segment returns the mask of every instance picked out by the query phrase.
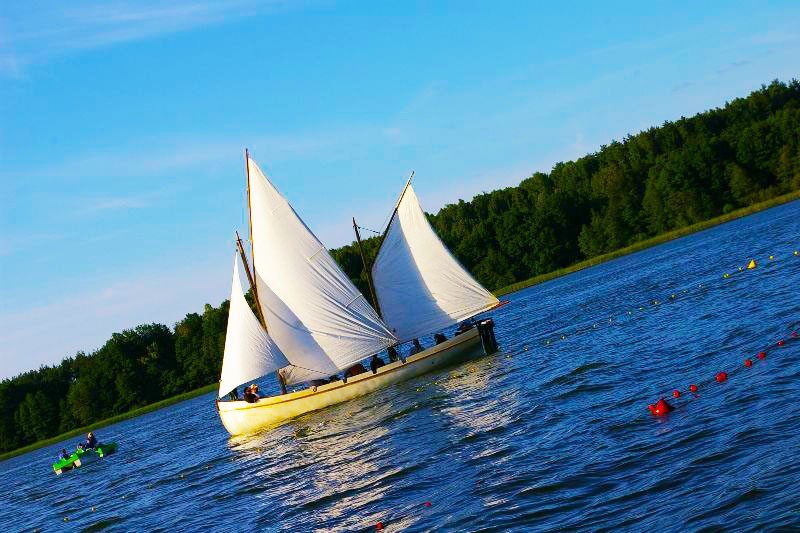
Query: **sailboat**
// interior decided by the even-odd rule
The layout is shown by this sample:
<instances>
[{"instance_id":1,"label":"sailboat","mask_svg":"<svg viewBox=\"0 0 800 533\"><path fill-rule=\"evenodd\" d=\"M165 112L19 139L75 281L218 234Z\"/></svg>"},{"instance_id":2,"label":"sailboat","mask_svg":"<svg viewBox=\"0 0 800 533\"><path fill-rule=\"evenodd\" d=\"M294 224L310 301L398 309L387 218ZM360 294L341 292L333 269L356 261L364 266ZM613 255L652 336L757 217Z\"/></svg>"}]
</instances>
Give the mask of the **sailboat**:
<instances>
[{"instance_id":1,"label":"sailboat","mask_svg":"<svg viewBox=\"0 0 800 533\"><path fill-rule=\"evenodd\" d=\"M218 397L216 403L222 423L231 435L247 434L275 426L294 417L367 394L378 389L454 363L498 350L491 320L485 320L446 341L376 369L339 380L338 373L374 355L408 340L421 338L501 304L497 299L477 283L455 260L430 227L408 180L396 205L369 275L373 303L383 312L383 318L357 288L245 150L250 228L251 259L248 263L244 247L237 233L238 252L234 261L229 317ZM275 371L282 393L250 403L236 398L236 387ZM254 297L256 313L252 311L245 298L239 271L243 267ZM288 392L288 386L310 384L307 388ZM233 392L236 399L221 400Z\"/></svg>"}]
</instances>

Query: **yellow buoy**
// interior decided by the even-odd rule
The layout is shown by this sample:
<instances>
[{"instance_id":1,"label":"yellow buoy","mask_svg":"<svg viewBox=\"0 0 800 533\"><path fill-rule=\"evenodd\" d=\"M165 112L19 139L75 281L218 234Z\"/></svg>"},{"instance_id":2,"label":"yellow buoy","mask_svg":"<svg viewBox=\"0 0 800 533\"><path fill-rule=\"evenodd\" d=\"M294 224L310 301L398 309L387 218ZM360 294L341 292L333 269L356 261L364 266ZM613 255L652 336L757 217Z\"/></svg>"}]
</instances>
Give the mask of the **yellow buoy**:
<instances>
[{"instance_id":1,"label":"yellow buoy","mask_svg":"<svg viewBox=\"0 0 800 533\"><path fill-rule=\"evenodd\" d=\"M753 259L751 259L747 266L748 269L755 269L757 266L757 264L755 260Z\"/></svg>"},{"instance_id":2,"label":"yellow buoy","mask_svg":"<svg viewBox=\"0 0 800 533\"><path fill-rule=\"evenodd\" d=\"M730 277L731 276L727 273L725 273L724 275L723 273L723 278L726 279Z\"/></svg>"},{"instance_id":3,"label":"yellow buoy","mask_svg":"<svg viewBox=\"0 0 800 533\"><path fill-rule=\"evenodd\" d=\"M799 256L800 254L800 252L797 250L796 250L792 253L796 256Z\"/></svg>"},{"instance_id":4,"label":"yellow buoy","mask_svg":"<svg viewBox=\"0 0 800 533\"><path fill-rule=\"evenodd\" d=\"M773 254L772 256L771 254L769 257L770 260L773 260L774 258Z\"/></svg>"}]
</instances>

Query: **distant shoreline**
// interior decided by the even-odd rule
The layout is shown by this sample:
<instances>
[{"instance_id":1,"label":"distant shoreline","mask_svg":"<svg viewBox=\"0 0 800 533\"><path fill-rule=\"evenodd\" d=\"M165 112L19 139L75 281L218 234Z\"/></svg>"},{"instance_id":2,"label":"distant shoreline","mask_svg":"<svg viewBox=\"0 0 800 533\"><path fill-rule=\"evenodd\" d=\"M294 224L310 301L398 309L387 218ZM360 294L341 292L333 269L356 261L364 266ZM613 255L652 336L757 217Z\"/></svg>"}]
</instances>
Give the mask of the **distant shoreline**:
<instances>
[{"instance_id":1,"label":"distant shoreline","mask_svg":"<svg viewBox=\"0 0 800 533\"><path fill-rule=\"evenodd\" d=\"M734 211L718 217L669 232L634 244L627 247L580 262L573 265L515 283L494 291L494 295L501 296L588 268L661 244L728 222L759 212L800 199L800 190L790 193ZM0 462L59 442L82 434L167 407L212 391L218 386L214 383L198 389L162 400L104 420L7 452L0 454Z\"/></svg>"},{"instance_id":2,"label":"distant shoreline","mask_svg":"<svg viewBox=\"0 0 800 533\"><path fill-rule=\"evenodd\" d=\"M209 385L156 402L97 422L80 428L75 429L53 437L32 443L23 447L0 454L0 462L4 461L40 448L55 444L69 438L84 435L90 431L96 431L101 428L142 415L188 400L215 390L219 384L215 383Z\"/></svg>"},{"instance_id":3,"label":"distant shoreline","mask_svg":"<svg viewBox=\"0 0 800 533\"><path fill-rule=\"evenodd\" d=\"M793 192L751 205L711 219L671 231L633 244L624 248L585 260L566 267L511 284L494 291L495 296L500 296L515 292L566 275L588 268L661 244L690 235L697 232L759 212L800 199L800 190Z\"/></svg>"}]
</instances>

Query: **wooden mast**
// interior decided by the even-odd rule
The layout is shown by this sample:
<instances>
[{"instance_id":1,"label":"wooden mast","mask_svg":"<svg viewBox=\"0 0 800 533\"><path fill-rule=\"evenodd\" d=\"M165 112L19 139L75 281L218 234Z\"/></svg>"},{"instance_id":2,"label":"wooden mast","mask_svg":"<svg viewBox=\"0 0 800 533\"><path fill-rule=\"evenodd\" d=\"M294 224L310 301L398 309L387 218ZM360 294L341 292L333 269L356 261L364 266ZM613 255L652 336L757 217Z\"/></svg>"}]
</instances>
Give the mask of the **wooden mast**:
<instances>
[{"instance_id":1,"label":"wooden mast","mask_svg":"<svg viewBox=\"0 0 800 533\"><path fill-rule=\"evenodd\" d=\"M369 289L374 308L376 311L379 317L383 318L382 315L372 280L371 268L368 267L365 255L359 230L354 217L353 218L353 226L355 233L364 270L366 274Z\"/></svg>"},{"instance_id":2,"label":"wooden mast","mask_svg":"<svg viewBox=\"0 0 800 533\"><path fill-rule=\"evenodd\" d=\"M238 232L237 230L236 235L237 245L246 273L256 304L258 319L265 331L268 329L261 307L256 295L256 285L252 273L251 273L243 244Z\"/></svg>"},{"instance_id":3,"label":"wooden mast","mask_svg":"<svg viewBox=\"0 0 800 533\"><path fill-rule=\"evenodd\" d=\"M251 250L252 268L252 276L248 268L246 268L248 276L259 313L260 322L267 332L267 324L263 315L257 289L257 284L255 283L256 269L253 240L252 223L252 213L250 196L249 150L245 147L245 162L247 182L248 211L249 219L249 238ZM275 372L282 394L287 394L286 384L279 370ZM243 248L237 232L237 236L238 242L244 263L247 264Z\"/></svg>"}]
</instances>

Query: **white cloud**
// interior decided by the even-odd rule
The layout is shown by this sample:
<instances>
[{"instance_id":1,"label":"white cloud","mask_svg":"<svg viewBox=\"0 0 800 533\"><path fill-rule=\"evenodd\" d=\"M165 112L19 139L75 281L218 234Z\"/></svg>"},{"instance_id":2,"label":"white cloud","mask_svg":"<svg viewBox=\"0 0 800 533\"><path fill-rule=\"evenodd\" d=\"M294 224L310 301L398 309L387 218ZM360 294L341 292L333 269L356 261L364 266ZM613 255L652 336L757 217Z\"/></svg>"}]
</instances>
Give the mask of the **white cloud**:
<instances>
[{"instance_id":1,"label":"white cloud","mask_svg":"<svg viewBox=\"0 0 800 533\"><path fill-rule=\"evenodd\" d=\"M9 7L0 38L0 74L13 77L21 77L21 67L28 63L45 61L54 56L72 53L82 50L101 48L193 29L199 27L236 20L285 3L280 0L235 0L221 1L199 0L176 0L168 3L155 0L122 1L113 0L76 6L69 5L65 7L56 1L37 3L34 8L23 2Z\"/></svg>"}]
</instances>

